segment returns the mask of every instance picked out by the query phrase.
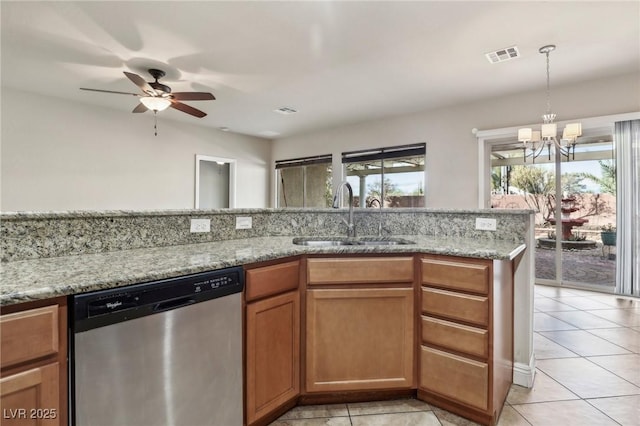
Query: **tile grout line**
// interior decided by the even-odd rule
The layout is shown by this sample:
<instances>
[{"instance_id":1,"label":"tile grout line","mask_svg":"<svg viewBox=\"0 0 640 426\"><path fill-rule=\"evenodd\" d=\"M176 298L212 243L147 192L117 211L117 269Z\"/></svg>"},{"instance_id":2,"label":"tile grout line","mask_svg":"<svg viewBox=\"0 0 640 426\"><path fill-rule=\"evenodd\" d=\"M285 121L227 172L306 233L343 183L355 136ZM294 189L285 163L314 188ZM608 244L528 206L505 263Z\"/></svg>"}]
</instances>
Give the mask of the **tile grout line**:
<instances>
[{"instance_id":1,"label":"tile grout line","mask_svg":"<svg viewBox=\"0 0 640 426\"><path fill-rule=\"evenodd\" d=\"M639 386L616 373L604 367L585 357L586 360L596 366L599 367L612 374L639 389L638 393L634 394L620 395L616 395L619 396L623 396L640 395L640 386ZM618 355L602 355L605 356L620 356ZM628 355L626 354L620 354L623 355Z\"/></svg>"},{"instance_id":2,"label":"tile grout line","mask_svg":"<svg viewBox=\"0 0 640 426\"><path fill-rule=\"evenodd\" d=\"M615 343L609 340L590 332L590 330L607 330L625 328L631 328L624 326L617 327L599 328L595 328L585 329L578 326L573 326L578 328L573 330L557 330L537 331L533 331L535 332L559 345L573 353L575 352L562 344L549 337L541 333L544 333L582 331L586 332L591 335L595 337L620 348L630 353L634 353L634 352ZM579 357L594 356L607 356L607 354L597 355L586 355L584 356L576 353ZM624 354L608 354L609 355L626 355ZM556 359L561 359L559 358L553 358Z\"/></svg>"},{"instance_id":3,"label":"tile grout line","mask_svg":"<svg viewBox=\"0 0 640 426\"><path fill-rule=\"evenodd\" d=\"M621 426L624 426L616 420L608 415L607 413L601 410L596 406L590 403L591 402L587 399L585 399L585 402L611 420Z\"/></svg>"},{"instance_id":4,"label":"tile grout line","mask_svg":"<svg viewBox=\"0 0 640 426\"><path fill-rule=\"evenodd\" d=\"M545 333L543 332L535 332L534 330L534 334L538 334L540 336L565 349L575 355L576 356L564 357L559 357L561 358L554 357L548 358L544 358L538 359L536 356L536 361L539 360L556 359L577 358L581 357L581 355L571 350L565 346L546 336L541 333ZM561 331L572 331L570 330L558 330Z\"/></svg>"},{"instance_id":5,"label":"tile grout line","mask_svg":"<svg viewBox=\"0 0 640 426\"><path fill-rule=\"evenodd\" d=\"M598 337L605 340L610 343L630 352L632 354L639 354L640 352L636 352L630 349L628 349L608 339L606 339L596 334L591 332L591 330L616 330L622 328L627 329L633 332L635 332L635 331L632 327L626 326L621 326L623 327L618 327L602 329L595 329L583 330L590 334L596 337ZM595 356L599 356L597 355L592 355ZM625 354L620 354L623 355Z\"/></svg>"},{"instance_id":6,"label":"tile grout line","mask_svg":"<svg viewBox=\"0 0 640 426\"><path fill-rule=\"evenodd\" d=\"M596 329L603 328L601 329L610 328L614 328L625 327L625 326L597 315L593 314L588 311L582 310L577 310L573 311L557 311L547 312L548 315L556 319L582 330L587 330L582 328L578 325L573 324L565 319L559 318L553 314L568 312L580 312L594 317L599 320L608 322L613 325L617 325L617 327L595 327L590 329Z\"/></svg>"},{"instance_id":7,"label":"tile grout line","mask_svg":"<svg viewBox=\"0 0 640 426\"><path fill-rule=\"evenodd\" d=\"M518 411L516 407L512 405L510 405L518 415L524 419L526 423L530 425L531 426L535 426L524 414L519 411ZM523 405L521 404L516 404L519 405Z\"/></svg>"}]
</instances>

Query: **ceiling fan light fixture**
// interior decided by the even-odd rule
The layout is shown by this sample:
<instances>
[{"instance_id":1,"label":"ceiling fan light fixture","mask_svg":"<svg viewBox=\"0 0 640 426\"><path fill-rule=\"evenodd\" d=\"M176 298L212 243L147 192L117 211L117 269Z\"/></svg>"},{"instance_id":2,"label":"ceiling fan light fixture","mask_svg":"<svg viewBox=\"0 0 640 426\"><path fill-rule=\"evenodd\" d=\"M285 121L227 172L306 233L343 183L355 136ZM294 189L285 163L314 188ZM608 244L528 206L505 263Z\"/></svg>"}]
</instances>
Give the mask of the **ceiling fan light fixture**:
<instances>
[{"instance_id":1,"label":"ceiling fan light fixture","mask_svg":"<svg viewBox=\"0 0 640 426\"><path fill-rule=\"evenodd\" d=\"M206 92L179 92L171 94L171 88L157 81L166 74L162 70L150 69L149 72L155 80L154 82L148 82L138 75L134 73L123 71L126 77L138 87L144 93L142 94L97 89L81 88L83 90L96 91L98 92L131 95L137 97L140 101L132 111L132 113L143 113L149 110L154 111L154 116L158 111L162 111L170 107L198 118L204 118L207 114L202 111L181 102L182 100L197 101L204 101L215 100L214 94Z\"/></svg>"},{"instance_id":2,"label":"ceiling fan light fixture","mask_svg":"<svg viewBox=\"0 0 640 426\"><path fill-rule=\"evenodd\" d=\"M171 105L171 101L168 98L149 96L140 97L140 102L148 109L154 111L162 111L166 109Z\"/></svg>"}]
</instances>

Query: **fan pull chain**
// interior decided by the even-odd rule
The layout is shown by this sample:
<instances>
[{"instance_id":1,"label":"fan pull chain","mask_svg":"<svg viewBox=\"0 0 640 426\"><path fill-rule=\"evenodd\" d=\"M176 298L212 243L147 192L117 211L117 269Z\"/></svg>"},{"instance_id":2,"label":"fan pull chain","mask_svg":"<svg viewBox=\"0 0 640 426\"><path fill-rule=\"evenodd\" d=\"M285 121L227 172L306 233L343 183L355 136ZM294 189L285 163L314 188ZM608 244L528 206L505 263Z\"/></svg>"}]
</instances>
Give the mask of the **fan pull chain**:
<instances>
[{"instance_id":1,"label":"fan pull chain","mask_svg":"<svg viewBox=\"0 0 640 426\"><path fill-rule=\"evenodd\" d=\"M157 112L158 111L154 110L154 133L156 137L157 135Z\"/></svg>"}]
</instances>

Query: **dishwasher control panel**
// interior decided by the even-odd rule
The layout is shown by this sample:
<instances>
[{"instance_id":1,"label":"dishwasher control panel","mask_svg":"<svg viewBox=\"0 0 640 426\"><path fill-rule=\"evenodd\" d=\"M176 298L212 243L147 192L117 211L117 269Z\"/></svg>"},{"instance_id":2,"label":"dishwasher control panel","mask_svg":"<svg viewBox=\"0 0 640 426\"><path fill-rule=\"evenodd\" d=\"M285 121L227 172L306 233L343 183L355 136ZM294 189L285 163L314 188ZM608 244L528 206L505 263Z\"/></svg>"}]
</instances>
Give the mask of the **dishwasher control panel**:
<instances>
[{"instance_id":1,"label":"dishwasher control panel","mask_svg":"<svg viewBox=\"0 0 640 426\"><path fill-rule=\"evenodd\" d=\"M214 277L193 283L194 292L198 293L204 290L215 289L226 286L235 285L237 284L237 277L225 275L221 276Z\"/></svg>"},{"instance_id":2,"label":"dishwasher control panel","mask_svg":"<svg viewBox=\"0 0 640 426\"><path fill-rule=\"evenodd\" d=\"M242 267L234 267L225 269L189 275L94 292L81 294L73 296L74 320L76 327L89 329L122 321L170 310L200 302L242 292L244 285L244 275Z\"/></svg>"}]
</instances>

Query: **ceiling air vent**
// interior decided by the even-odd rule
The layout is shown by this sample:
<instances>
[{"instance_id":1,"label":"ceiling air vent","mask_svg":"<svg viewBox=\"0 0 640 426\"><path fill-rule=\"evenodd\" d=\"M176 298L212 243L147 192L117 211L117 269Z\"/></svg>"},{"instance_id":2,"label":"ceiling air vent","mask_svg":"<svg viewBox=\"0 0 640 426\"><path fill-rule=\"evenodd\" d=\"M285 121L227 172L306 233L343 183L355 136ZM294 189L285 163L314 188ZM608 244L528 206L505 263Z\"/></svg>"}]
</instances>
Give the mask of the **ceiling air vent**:
<instances>
[{"instance_id":1,"label":"ceiling air vent","mask_svg":"<svg viewBox=\"0 0 640 426\"><path fill-rule=\"evenodd\" d=\"M510 47L487 53L485 55L488 60L491 64L502 62L520 57L519 49L515 46Z\"/></svg>"},{"instance_id":2,"label":"ceiling air vent","mask_svg":"<svg viewBox=\"0 0 640 426\"><path fill-rule=\"evenodd\" d=\"M275 109L274 112L279 113L284 115L288 115L292 114L297 113L297 110L287 107L280 107L282 108Z\"/></svg>"}]
</instances>

